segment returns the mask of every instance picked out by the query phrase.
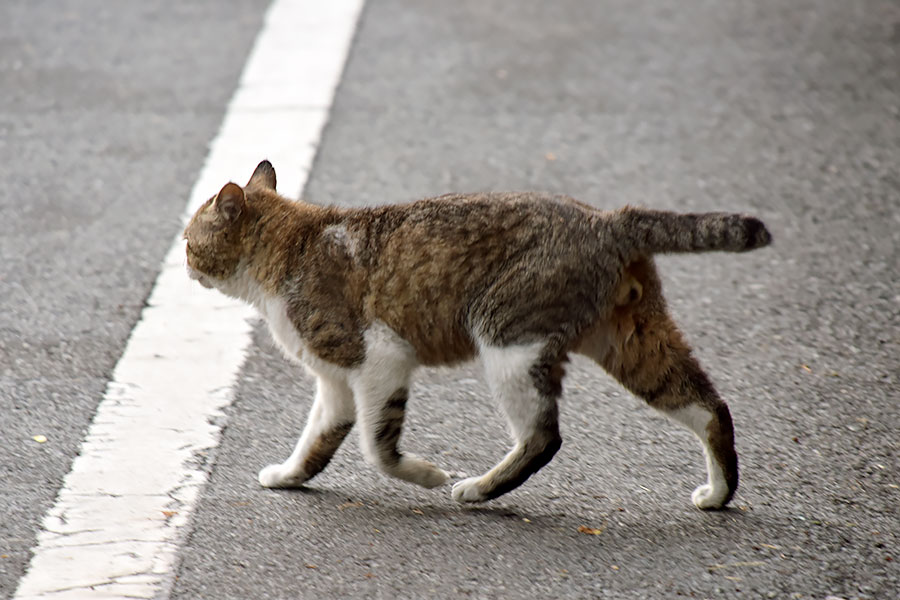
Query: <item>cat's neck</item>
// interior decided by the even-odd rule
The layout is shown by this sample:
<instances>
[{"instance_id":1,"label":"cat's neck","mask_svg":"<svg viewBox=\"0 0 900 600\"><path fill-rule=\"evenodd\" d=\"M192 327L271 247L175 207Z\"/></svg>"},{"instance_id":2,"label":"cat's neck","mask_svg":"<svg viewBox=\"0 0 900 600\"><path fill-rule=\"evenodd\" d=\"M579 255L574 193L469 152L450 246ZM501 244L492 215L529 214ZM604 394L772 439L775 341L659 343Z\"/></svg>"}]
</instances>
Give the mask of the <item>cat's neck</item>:
<instances>
[{"instance_id":1,"label":"cat's neck","mask_svg":"<svg viewBox=\"0 0 900 600\"><path fill-rule=\"evenodd\" d=\"M294 268L303 258L310 244L317 239L321 230L335 219L337 211L330 207L323 207L299 201L293 201L273 193L261 193L248 199L249 221L245 234L245 288L259 287L259 291L254 296L261 294L271 297L281 293L283 285ZM257 304L256 297L244 299Z\"/></svg>"}]
</instances>

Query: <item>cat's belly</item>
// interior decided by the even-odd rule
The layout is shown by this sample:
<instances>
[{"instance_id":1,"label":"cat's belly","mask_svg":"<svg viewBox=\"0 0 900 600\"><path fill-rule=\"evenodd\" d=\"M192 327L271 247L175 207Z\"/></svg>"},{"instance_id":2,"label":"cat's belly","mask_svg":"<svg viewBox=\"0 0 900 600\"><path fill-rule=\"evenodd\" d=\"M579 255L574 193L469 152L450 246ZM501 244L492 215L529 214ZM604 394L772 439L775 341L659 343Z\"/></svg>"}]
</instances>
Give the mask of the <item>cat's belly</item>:
<instances>
[{"instance_id":1,"label":"cat's belly","mask_svg":"<svg viewBox=\"0 0 900 600\"><path fill-rule=\"evenodd\" d=\"M393 321L385 320L386 324L414 349L419 365L432 366L453 365L472 359L476 353L476 345L471 337L460 324L442 322L440 318L422 319L420 313L419 317L405 320L398 319Z\"/></svg>"}]
</instances>

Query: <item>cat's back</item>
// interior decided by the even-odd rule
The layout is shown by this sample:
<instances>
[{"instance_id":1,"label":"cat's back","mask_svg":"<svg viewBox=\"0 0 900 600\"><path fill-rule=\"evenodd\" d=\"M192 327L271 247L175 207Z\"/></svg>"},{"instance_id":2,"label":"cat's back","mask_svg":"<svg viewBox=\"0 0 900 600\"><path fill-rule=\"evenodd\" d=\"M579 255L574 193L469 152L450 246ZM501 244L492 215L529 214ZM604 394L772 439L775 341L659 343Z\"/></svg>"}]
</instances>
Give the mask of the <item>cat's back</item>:
<instances>
[{"instance_id":1,"label":"cat's back","mask_svg":"<svg viewBox=\"0 0 900 600\"><path fill-rule=\"evenodd\" d=\"M395 207L407 211L412 223L448 224L457 222L466 224L468 228L478 228L484 230L510 230L518 226L548 224L552 222L569 226L576 226L597 215L599 211L568 196L534 191L523 192L512 191L505 192L454 193L426 199Z\"/></svg>"},{"instance_id":2,"label":"cat's back","mask_svg":"<svg viewBox=\"0 0 900 600\"><path fill-rule=\"evenodd\" d=\"M348 216L353 228L363 233L370 243L381 246L389 242L396 246L419 244L437 249L444 245L458 246L465 243L467 249L474 250L480 247L505 245L516 240L534 240L539 237L568 236L587 231L601 212L568 196L537 192L485 192L464 194L449 194L404 204L380 206L352 211ZM424 253L430 248L422 247Z\"/></svg>"},{"instance_id":3,"label":"cat's back","mask_svg":"<svg viewBox=\"0 0 900 600\"><path fill-rule=\"evenodd\" d=\"M601 242L591 224L599 212L570 198L538 193L450 194L402 205L377 207L354 212L348 228L366 233L368 293L364 303L369 320L383 320L406 339L412 342L424 364L437 364L466 359L474 349L466 325L486 320L488 311L496 326L522 319L522 313L543 313L546 305L575 306L574 296L590 296L599 283L596 257L601 251ZM501 314L495 310L500 304L507 307Z\"/></svg>"}]
</instances>

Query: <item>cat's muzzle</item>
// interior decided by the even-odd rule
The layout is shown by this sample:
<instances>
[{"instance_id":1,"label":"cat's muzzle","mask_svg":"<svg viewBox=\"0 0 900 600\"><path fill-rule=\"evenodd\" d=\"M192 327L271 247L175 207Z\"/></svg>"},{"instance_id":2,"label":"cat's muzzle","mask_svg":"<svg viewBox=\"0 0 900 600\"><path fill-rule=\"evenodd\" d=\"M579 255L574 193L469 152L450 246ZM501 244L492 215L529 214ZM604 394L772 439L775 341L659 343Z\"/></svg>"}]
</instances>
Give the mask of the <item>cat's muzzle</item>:
<instances>
[{"instance_id":1,"label":"cat's muzzle","mask_svg":"<svg viewBox=\"0 0 900 600\"><path fill-rule=\"evenodd\" d=\"M188 265L186 267L189 278L198 282L204 287L211 290L213 286L205 275L197 271Z\"/></svg>"}]
</instances>

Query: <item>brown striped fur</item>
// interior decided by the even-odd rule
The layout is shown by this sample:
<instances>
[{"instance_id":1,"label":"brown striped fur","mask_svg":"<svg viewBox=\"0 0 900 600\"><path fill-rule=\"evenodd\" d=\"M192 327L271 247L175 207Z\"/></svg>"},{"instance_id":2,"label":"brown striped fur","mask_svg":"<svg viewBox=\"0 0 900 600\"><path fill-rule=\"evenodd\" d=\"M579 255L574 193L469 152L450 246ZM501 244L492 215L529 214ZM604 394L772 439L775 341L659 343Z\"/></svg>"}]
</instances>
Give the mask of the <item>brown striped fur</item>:
<instances>
[{"instance_id":1,"label":"brown striped fur","mask_svg":"<svg viewBox=\"0 0 900 600\"><path fill-rule=\"evenodd\" d=\"M559 445L555 408L568 352L588 354L636 395L694 429L727 485L727 492L709 475L715 498L694 500L701 508L719 508L730 499L738 483L731 417L668 314L652 256L659 252L744 251L768 245L771 238L763 223L752 217L724 213L678 214L631 207L605 212L567 197L532 193L452 194L408 204L354 209L317 206L285 199L275 191L275 170L264 160L245 188L229 183L197 211L185 230L189 273L200 282L257 305L264 314L271 298L283 304L290 331L285 336L299 340L297 357L312 365L331 365L352 383L353 373L365 371L372 345L366 336L382 325L398 347L408 345L417 365L446 365L484 356L485 349L536 349L524 369L536 405L518 427L511 416L518 446L492 474L457 484L453 496L462 501L481 501L511 490L551 459ZM397 381L372 410L374 425L373 461L390 473L402 455L396 450L406 401L406 381ZM539 443L525 440L541 428L548 432ZM331 454L343 437L326 439ZM439 484L438 470L430 472L427 482ZM419 475L391 474L422 483Z\"/></svg>"}]
</instances>

